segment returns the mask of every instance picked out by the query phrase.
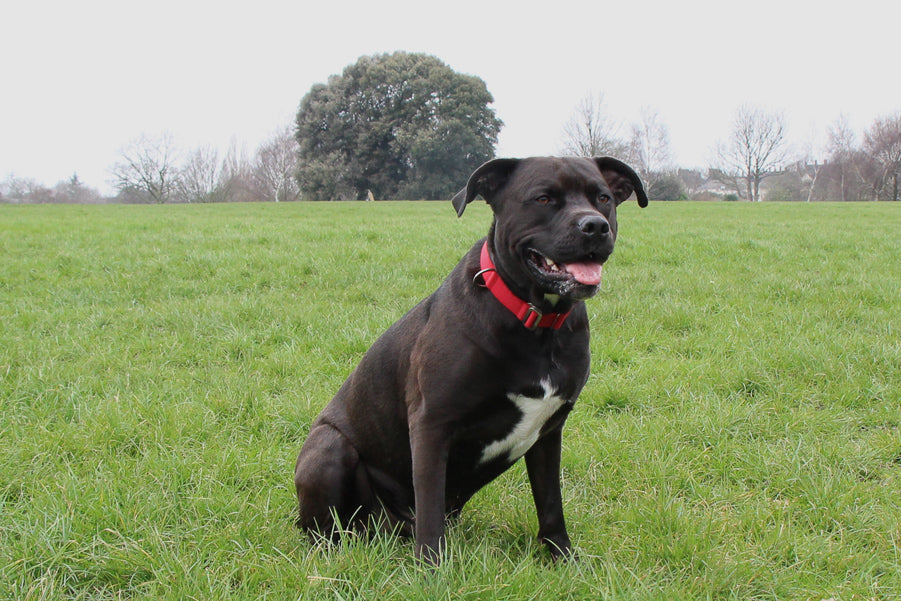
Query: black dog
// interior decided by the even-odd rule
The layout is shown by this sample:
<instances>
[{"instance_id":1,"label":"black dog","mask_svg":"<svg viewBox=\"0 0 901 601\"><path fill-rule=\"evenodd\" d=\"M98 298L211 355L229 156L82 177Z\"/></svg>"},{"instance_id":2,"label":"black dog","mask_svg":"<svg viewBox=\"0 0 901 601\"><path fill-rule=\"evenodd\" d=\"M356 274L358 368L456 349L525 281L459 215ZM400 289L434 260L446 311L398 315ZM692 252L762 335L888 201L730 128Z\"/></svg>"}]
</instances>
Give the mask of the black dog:
<instances>
[{"instance_id":1,"label":"black dog","mask_svg":"<svg viewBox=\"0 0 901 601\"><path fill-rule=\"evenodd\" d=\"M296 462L295 481L299 502L299 527L336 539L339 527L364 528L374 520L404 534L414 534L416 555L436 564L443 544L446 516L457 514L473 494L524 456L539 521L538 537L548 545L554 557L571 555L571 545L564 521L559 478L562 426L589 375L589 327L583 300L597 293L603 264L613 250L617 230L616 206L635 193L642 208L648 200L637 173L620 161L607 157L592 159L529 158L492 160L473 173L466 187L452 200L459 216L478 194L492 207L495 216L488 237L476 243L437 290L398 321L377 340L314 423Z\"/></svg>"}]
</instances>

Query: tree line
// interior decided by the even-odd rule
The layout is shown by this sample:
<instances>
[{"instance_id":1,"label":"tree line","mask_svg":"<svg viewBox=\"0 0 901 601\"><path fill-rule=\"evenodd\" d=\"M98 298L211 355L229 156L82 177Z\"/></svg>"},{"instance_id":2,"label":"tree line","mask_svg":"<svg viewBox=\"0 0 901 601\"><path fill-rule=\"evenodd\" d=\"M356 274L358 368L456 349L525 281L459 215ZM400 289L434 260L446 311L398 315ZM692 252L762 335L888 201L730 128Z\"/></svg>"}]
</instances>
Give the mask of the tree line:
<instances>
[{"instance_id":1,"label":"tree line","mask_svg":"<svg viewBox=\"0 0 901 601\"><path fill-rule=\"evenodd\" d=\"M397 52L363 57L324 83L314 85L300 102L295 123L276 132L249 157L234 144L223 154L211 146L185 151L177 147L171 135L142 136L125 146L110 173L116 196L106 199L75 176L48 189L34 180L11 177L0 184L0 202L142 203L388 199L448 199L481 162L494 158L497 137L503 125L491 106L493 98L481 78L457 73L433 55ZM737 108L729 135L715 144L712 163L705 169L680 169L673 160L668 128L654 108L642 108L638 121L625 126L607 112L602 95L591 94L577 103L563 130L558 154L577 156L613 155L634 166L645 181L651 198L658 200L698 199L808 201L899 200L901 172L901 112L877 118L859 140L842 115L829 128L826 148L790 148L783 114L748 105Z\"/></svg>"},{"instance_id":2,"label":"tree line","mask_svg":"<svg viewBox=\"0 0 901 601\"><path fill-rule=\"evenodd\" d=\"M152 136L143 135L123 147L118 160L109 171L116 195L105 199L97 190L85 185L76 174L50 189L31 179L10 177L0 184L0 202L49 203L193 203L216 202L293 201L301 200L295 175L297 143L290 127L284 127L273 134L257 148L251 159L235 143L223 154L211 145L186 151L179 148L171 134Z\"/></svg>"},{"instance_id":3,"label":"tree line","mask_svg":"<svg viewBox=\"0 0 901 601\"><path fill-rule=\"evenodd\" d=\"M877 118L859 141L843 114L828 128L826 148L815 150L809 145L792 148L787 137L784 115L749 105L740 106L735 112L728 137L715 143L712 163L704 170L681 169L673 163L668 130L655 110L643 107L638 121L630 125L628 135L619 134L624 127L607 113L602 96L589 95L578 103L564 130L563 153L580 156L614 155L632 165L645 181L651 198L658 200L696 199L799 201L898 201L901 175L901 112Z\"/></svg>"},{"instance_id":4,"label":"tree line","mask_svg":"<svg viewBox=\"0 0 901 601\"><path fill-rule=\"evenodd\" d=\"M848 124L847 117L841 114L828 129L826 146L817 153L809 145L791 149L786 142L784 118L778 113L768 113L760 109L746 106L739 109L734 120L731 137L716 147L716 163L709 169L709 178L724 185L740 199L783 201L900 201L899 179L901 175L901 112L876 118L859 139Z\"/></svg>"}]
</instances>

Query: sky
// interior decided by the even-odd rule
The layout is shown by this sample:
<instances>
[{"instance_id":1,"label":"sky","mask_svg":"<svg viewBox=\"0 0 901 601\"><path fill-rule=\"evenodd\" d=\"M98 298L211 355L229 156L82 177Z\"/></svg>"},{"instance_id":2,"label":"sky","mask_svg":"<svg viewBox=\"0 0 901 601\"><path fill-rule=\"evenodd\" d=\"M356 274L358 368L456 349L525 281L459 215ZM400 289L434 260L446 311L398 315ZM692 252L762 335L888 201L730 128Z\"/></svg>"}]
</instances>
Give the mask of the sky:
<instances>
[{"instance_id":1,"label":"sky","mask_svg":"<svg viewBox=\"0 0 901 601\"><path fill-rule=\"evenodd\" d=\"M725 139L738 106L748 104L785 114L790 141L824 155L825 132L843 113L859 137L875 118L901 111L901 78L897 77L899 3L876 0L835 3L800 0L709 1L705 0L557 1L552 3L461 0L437 3L407 0L364 2L257 0L253 2L86 0L12 0L0 8L0 181L12 176L34 179L49 187L76 174L86 184L110 194L109 171L126 145L140 136L170 134L181 149L238 146L250 154L278 129L291 124L300 101L313 84L323 82L363 56L400 50L433 54L456 71L482 77L495 100L493 107L505 124L498 139L497 156L517 157L560 153L563 127L582 98L602 94L611 118L620 123L624 137L644 107L656 112L669 129L671 146L679 166L707 167L716 141Z\"/></svg>"}]
</instances>

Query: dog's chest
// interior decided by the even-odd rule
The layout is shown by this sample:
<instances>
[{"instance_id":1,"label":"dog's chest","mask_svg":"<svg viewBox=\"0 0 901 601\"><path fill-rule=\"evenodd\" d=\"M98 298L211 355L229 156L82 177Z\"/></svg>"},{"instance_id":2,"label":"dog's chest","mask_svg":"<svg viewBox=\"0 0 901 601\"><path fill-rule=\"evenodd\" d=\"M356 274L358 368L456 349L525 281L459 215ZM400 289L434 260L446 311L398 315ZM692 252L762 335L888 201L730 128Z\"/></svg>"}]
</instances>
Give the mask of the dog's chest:
<instances>
[{"instance_id":1,"label":"dog's chest","mask_svg":"<svg viewBox=\"0 0 901 601\"><path fill-rule=\"evenodd\" d=\"M482 450L479 462L484 464L498 458L505 457L508 462L514 462L524 455L538 439L545 424L567 401L559 395L549 378L540 380L541 395L533 396L510 393L507 398L516 408L520 415L513 423L512 428L504 437L490 442Z\"/></svg>"}]
</instances>

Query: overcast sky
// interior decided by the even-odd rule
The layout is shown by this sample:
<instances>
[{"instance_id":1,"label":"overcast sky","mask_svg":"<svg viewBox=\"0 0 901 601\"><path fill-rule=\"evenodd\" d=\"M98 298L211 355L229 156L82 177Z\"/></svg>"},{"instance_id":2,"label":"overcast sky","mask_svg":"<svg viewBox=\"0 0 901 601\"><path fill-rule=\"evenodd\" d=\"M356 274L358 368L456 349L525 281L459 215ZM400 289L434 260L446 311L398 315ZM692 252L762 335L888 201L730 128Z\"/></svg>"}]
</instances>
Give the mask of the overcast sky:
<instances>
[{"instance_id":1,"label":"overcast sky","mask_svg":"<svg viewBox=\"0 0 901 601\"><path fill-rule=\"evenodd\" d=\"M779 0L730 1L670 0L516 2L383 0L379 2L255 0L251 2L160 0L139 3L126 0L13 0L0 7L0 181L11 174L52 185L76 172L84 183L108 192L108 172L125 144L143 134L171 133L179 147L190 149L209 144L225 147L234 139L250 153L276 129L291 122L299 102L309 88L365 55L401 50L434 54L455 70L481 77L494 97L497 114L505 122L497 148L500 157L559 153L563 125L585 95L602 93L612 115L623 123L623 136L643 106L655 109L667 125L678 164L705 167L713 143L727 136L732 116L742 102L785 113L792 141L823 143L825 130L844 112L859 135L876 117L901 110L898 31L901 3L885 0L860 0L850 3Z\"/></svg>"}]
</instances>

